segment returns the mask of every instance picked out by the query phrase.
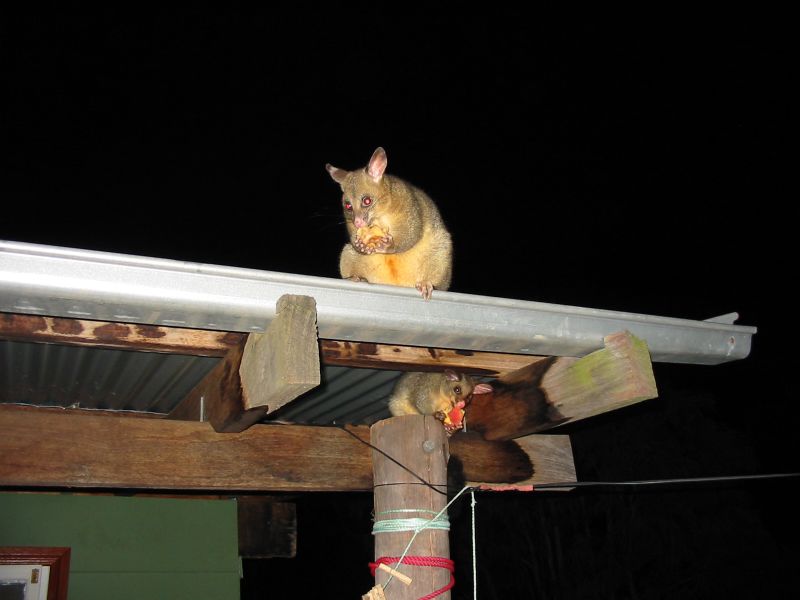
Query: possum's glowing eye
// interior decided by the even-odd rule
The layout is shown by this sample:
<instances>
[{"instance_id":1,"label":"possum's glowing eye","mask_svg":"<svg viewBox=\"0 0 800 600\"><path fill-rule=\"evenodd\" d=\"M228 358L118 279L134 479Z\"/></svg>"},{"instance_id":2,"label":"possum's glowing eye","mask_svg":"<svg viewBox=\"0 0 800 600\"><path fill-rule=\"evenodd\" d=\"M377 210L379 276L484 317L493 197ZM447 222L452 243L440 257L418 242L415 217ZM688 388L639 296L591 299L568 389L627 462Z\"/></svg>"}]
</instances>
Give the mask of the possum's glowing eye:
<instances>
[{"instance_id":1,"label":"possum's glowing eye","mask_svg":"<svg viewBox=\"0 0 800 600\"><path fill-rule=\"evenodd\" d=\"M344 205L345 210L352 211L353 209L352 203L348 200L345 200Z\"/></svg>"},{"instance_id":2,"label":"possum's glowing eye","mask_svg":"<svg viewBox=\"0 0 800 600\"><path fill-rule=\"evenodd\" d=\"M460 395L462 391L460 386L455 386L453 389L454 393Z\"/></svg>"},{"instance_id":3,"label":"possum's glowing eye","mask_svg":"<svg viewBox=\"0 0 800 600\"><path fill-rule=\"evenodd\" d=\"M370 206L373 202L372 198L368 196L363 196L362 199L362 205L365 206Z\"/></svg>"}]
</instances>

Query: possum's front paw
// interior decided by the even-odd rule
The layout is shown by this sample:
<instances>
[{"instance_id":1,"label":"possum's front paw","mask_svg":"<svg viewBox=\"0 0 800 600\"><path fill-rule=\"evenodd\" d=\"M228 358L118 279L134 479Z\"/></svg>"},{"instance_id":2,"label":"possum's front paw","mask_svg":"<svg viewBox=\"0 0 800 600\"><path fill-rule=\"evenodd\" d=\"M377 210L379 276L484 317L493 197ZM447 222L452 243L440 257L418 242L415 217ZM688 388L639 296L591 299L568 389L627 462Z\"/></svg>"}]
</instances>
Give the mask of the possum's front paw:
<instances>
[{"instance_id":1,"label":"possum's front paw","mask_svg":"<svg viewBox=\"0 0 800 600\"><path fill-rule=\"evenodd\" d=\"M352 243L356 250L363 254L370 254L385 250L391 245L393 238L389 233L377 225L370 225L372 226L359 228Z\"/></svg>"},{"instance_id":2,"label":"possum's front paw","mask_svg":"<svg viewBox=\"0 0 800 600\"><path fill-rule=\"evenodd\" d=\"M431 298L434 287L431 282L427 281L428 282L417 282L415 285L416 289L422 294L423 299L428 300Z\"/></svg>"}]
</instances>

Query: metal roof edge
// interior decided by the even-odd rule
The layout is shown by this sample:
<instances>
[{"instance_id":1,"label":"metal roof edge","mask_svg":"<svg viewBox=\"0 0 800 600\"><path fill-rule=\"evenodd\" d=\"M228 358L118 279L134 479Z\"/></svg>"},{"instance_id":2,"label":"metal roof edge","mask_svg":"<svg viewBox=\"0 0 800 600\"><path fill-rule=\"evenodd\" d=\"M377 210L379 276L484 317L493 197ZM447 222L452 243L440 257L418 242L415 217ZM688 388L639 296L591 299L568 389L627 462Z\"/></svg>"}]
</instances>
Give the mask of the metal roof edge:
<instances>
[{"instance_id":1,"label":"metal roof edge","mask_svg":"<svg viewBox=\"0 0 800 600\"><path fill-rule=\"evenodd\" d=\"M702 321L449 292L435 291L432 300L423 301L415 289L353 282L329 278L0 240L0 311L90 319L248 332L264 330L274 316L276 300L284 294L310 295L317 301L319 337L354 341L555 356L580 356L603 346L603 336L626 329L647 342L653 361L705 364L717 364L747 357L755 327L712 321Z\"/></svg>"}]
</instances>

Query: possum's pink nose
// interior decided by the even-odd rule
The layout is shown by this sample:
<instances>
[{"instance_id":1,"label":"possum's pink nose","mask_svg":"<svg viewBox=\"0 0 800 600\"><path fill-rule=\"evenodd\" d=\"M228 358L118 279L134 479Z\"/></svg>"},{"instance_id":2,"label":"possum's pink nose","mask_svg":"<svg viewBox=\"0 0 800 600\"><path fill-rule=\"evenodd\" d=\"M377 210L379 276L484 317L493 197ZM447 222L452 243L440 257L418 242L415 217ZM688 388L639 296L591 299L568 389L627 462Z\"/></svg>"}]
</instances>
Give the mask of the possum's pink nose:
<instances>
[{"instance_id":1,"label":"possum's pink nose","mask_svg":"<svg viewBox=\"0 0 800 600\"><path fill-rule=\"evenodd\" d=\"M367 222L361 217L355 217L354 222L355 226L358 228L366 227L367 226Z\"/></svg>"}]
</instances>

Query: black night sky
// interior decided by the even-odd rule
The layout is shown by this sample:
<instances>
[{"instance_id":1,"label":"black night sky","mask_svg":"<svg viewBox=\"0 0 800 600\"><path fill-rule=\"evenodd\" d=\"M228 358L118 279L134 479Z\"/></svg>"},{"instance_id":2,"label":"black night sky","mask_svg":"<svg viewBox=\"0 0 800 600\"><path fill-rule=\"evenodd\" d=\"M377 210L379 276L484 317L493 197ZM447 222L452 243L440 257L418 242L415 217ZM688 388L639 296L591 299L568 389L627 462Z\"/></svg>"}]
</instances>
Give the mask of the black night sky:
<instances>
[{"instance_id":1,"label":"black night sky","mask_svg":"<svg viewBox=\"0 0 800 600\"><path fill-rule=\"evenodd\" d=\"M695 319L739 311L740 323L759 327L750 358L721 366L655 365L660 398L570 427L580 479L619 480L769 473L799 471L791 364L796 226L786 199L791 96L786 15L668 6L577 18L534 6L526 10L498 4L480 9L397 6L270 6L257 9L96 8L71 11L2 11L0 42L3 86L0 238L337 278L338 255L345 238L337 187L324 170L326 161L348 170L364 166L377 145L386 148L390 171L423 188L435 199L455 241L454 291ZM499 495L479 497L479 594L481 598L719 598L741 593L787 598L800 553L794 487L785 482L690 486L636 492L584 491L567 494ZM308 568L331 569L324 588L335 597L355 597L369 589L370 496L320 495L299 500L299 557L246 565L242 597L254 597L280 578L309 579ZM453 598L472 597L465 509L452 518L458 584ZM315 522L322 507L343 523Z\"/></svg>"}]
</instances>

